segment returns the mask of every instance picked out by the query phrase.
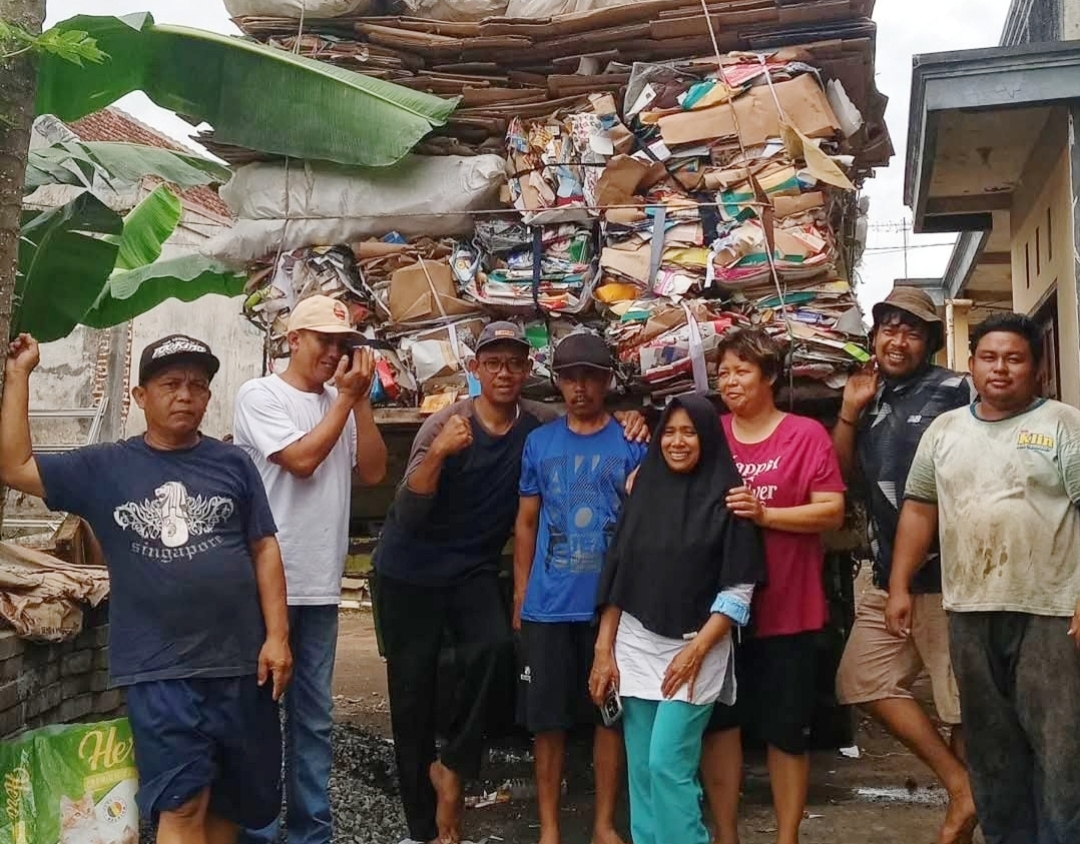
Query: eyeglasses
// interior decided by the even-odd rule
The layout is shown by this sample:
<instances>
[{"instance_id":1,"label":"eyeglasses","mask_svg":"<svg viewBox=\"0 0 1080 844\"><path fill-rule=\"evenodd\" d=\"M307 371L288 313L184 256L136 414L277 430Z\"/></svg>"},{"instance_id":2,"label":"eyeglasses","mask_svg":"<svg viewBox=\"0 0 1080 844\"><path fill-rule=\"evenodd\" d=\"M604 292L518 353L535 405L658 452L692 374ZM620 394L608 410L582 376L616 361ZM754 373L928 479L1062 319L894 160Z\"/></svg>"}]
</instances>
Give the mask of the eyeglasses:
<instances>
[{"instance_id":1,"label":"eyeglasses","mask_svg":"<svg viewBox=\"0 0 1080 844\"><path fill-rule=\"evenodd\" d=\"M510 357L512 358L498 358L486 357L478 361L480 365L489 375L497 375L505 368L511 375L519 375L527 371L530 361L526 358Z\"/></svg>"}]
</instances>

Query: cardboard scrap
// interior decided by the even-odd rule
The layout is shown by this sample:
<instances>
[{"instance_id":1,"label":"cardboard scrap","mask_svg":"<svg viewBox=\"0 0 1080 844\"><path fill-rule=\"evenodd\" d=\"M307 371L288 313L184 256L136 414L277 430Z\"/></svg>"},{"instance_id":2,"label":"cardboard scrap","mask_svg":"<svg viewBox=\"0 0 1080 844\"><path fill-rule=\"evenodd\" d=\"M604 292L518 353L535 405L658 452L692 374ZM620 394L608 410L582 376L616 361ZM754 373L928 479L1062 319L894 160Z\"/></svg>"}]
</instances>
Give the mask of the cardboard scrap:
<instances>
[{"instance_id":1,"label":"cardboard scrap","mask_svg":"<svg viewBox=\"0 0 1080 844\"><path fill-rule=\"evenodd\" d=\"M441 317L475 313L478 309L477 305L457 298L451 268L446 262L422 260L413 265L396 271L391 276L389 304L391 320L396 323L420 322Z\"/></svg>"}]
</instances>

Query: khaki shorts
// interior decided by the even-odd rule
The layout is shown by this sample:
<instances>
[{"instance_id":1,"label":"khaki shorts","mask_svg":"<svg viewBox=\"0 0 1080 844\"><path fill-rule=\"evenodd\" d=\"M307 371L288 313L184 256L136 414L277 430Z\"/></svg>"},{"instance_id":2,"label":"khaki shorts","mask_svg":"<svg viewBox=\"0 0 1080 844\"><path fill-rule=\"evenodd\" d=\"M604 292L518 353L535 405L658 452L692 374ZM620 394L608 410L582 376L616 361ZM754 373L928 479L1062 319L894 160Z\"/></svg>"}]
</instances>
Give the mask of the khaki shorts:
<instances>
[{"instance_id":1,"label":"khaki shorts","mask_svg":"<svg viewBox=\"0 0 1080 844\"><path fill-rule=\"evenodd\" d=\"M894 637L886 628L884 615L888 596L885 591L870 586L859 603L854 624L837 672L837 694L841 704L861 704L889 698L912 698L911 687L925 667L930 677L934 701L939 718L944 724L955 725L961 723L959 692L950 662L947 615L943 608L940 594L913 595L911 635L906 638Z\"/></svg>"}]
</instances>

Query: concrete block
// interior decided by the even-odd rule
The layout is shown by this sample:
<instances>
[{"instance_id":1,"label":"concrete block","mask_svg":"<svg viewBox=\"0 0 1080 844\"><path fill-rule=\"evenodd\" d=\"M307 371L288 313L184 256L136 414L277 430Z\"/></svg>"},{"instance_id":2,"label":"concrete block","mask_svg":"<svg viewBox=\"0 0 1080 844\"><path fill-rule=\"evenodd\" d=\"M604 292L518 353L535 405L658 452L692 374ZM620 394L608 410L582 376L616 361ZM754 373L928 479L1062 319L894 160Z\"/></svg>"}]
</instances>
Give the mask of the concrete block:
<instances>
[{"instance_id":1,"label":"concrete block","mask_svg":"<svg viewBox=\"0 0 1080 844\"><path fill-rule=\"evenodd\" d=\"M63 656L60 663L60 670L61 676L66 677L78 674L88 673L92 670L94 661L94 653L88 650L74 652Z\"/></svg>"},{"instance_id":2,"label":"concrete block","mask_svg":"<svg viewBox=\"0 0 1080 844\"><path fill-rule=\"evenodd\" d=\"M0 711L5 711L15 706L19 703L21 697L18 680L14 680L0 685Z\"/></svg>"},{"instance_id":3,"label":"concrete block","mask_svg":"<svg viewBox=\"0 0 1080 844\"><path fill-rule=\"evenodd\" d=\"M63 700L68 700L91 691L91 675L87 673L81 674L64 678L61 683L62 693Z\"/></svg>"},{"instance_id":4,"label":"concrete block","mask_svg":"<svg viewBox=\"0 0 1080 844\"><path fill-rule=\"evenodd\" d=\"M59 643L55 646L59 654L62 656L72 653L78 649L75 638Z\"/></svg>"},{"instance_id":5,"label":"concrete block","mask_svg":"<svg viewBox=\"0 0 1080 844\"><path fill-rule=\"evenodd\" d=\"M93 692L99 692L106 691L109 687L109 679L108 672L103 670L95 670L90 676L90 690Z\"/></svg>"},{"instance_id":6,"label":"concrete block","mask_svg":"<svg viewBox=\"0 0 1080 844\"><path fill-rule=\"evenodd\" d=\"M27 716L43 715L59 707L63 699L61 684L58 682L42 689L27 702Z\"/></svg>"},{"instance_id":7,"label":"concrete block","mask_svg":"<svg viewBox=\"0 0 1080 844\"><path fill-rule=\"evenodd\" d=\"M59 652L56 646L38 643L27 642L25 646L24 655L24 663L29 667L39 667L55 661L59 658Z\"/></svg>"},{"instance_id":8,"label":"concrete block","mask_svg":"<svg viewBox=\"0 0 1080 844\"><path fill-rule=\"evenodd\" d=\"M83 650L92 649L96 646L97 638L95 628L84 628L74 640L75 650Z\"/></svg>"},{"instance_id":9,"label":"concrete block","mask_svg":"<svg viewBox=\"0 0 1080 844\"><path fill-rule=\"evenodd\" d=\"M71 699L64 700L60 706L57 721L63 723L74 721L90 713L93 709L94 700L93 695L87 693Z\"/></svg>"},{"instance_id":10,"label":"concrete block","mask_svg":"<svg viewBox=\"0 0 1080 844\"><path fill-rule=\"evenodd\" d=\"M93 711L100 714L110 713L120 707L124 704L123 694L120 688L108 690L97 694L94 697Z\"/></svg>"},{"instance_id":11,"label":"concrete block","mask_svg":"<svg viewBox=\"0 0 1080 844\"><path fill-rule=\"evenodd\" d=\"M40 686L44 687L52 684L58 681L61 675L61 667L59 663L54 661L42 667L37 670Z\"/></svg>"},{"instance_id":12,"label":"concrete block","mask_svg":"<svg viewBox=\"0 0 1080 844\"><path fill-rule=\"evenodd\" d=\"M19 731L25 726L25 707L21 704L17 704L0 712L0 737L6 738Z\"/></svg>"},{"instance_id":13,"label":"concrete block","mask_svg":"<svg viewBox=\"0 0 1080 844\"><path fill-rule=\"evenodd\" d=\"M94 651L93 656L93 667L97 669L108 669L108 651L105 649Z\"/></svg>"},{"instance_id":14,"label":"concrete block","mask_svg":"<svg viewBox=\"0 0 1080 844\"><path fill-rule=\"evenodd\" d=\"M0 631L0 660L5 660L11 657L22 654L25 648L25 642L21 639L11 630Z\"/></svg>"},{"instance_id":15,"label":"concrete block","mask_svg":"<svg viewBox=\"0 0 1080 844\"><path fill-rule=\"evenodd\" d=\"M0 681L5 681L17 679L24 669L24 662L22 654L18 654L7 658L0 662Z\"/></svg>"}]
</instances>

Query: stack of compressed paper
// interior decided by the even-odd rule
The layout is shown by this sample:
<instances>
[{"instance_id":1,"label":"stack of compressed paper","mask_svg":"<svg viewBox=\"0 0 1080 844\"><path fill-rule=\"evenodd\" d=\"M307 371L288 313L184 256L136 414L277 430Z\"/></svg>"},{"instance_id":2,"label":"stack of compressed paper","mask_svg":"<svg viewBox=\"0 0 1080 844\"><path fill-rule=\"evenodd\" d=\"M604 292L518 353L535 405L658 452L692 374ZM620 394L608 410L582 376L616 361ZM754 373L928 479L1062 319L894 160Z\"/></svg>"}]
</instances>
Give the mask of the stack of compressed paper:
<instances>
[{"instance_id":1,"label":"stack of compressed paper","mask_svg":"<svg viewBox=\"0 0 1080 844\"><path fill-rule=\"evenodd\" d=\"M731 328L757 326L778 338L788 350L790 383L835 394L851 369L867 359L865 328L852 289L859 211L856 186L891 153L869 64L857 71L838 58L848 54L835 41L679 61L639 61L624 66L618 86L582 89L572 102L544 102L550 108L502 106L500 147L483 146L505 160L501 197L495 199L489 178L457 160L438 184L468 183L475 197L468 206L451 187L439 192L456 201L452 226L430 225L431 207L391 178L379 177L378 194L393 198L393 217L379 234L378 207L349 222L368 239L326 252L319 243L256 263L248 316L267 328L280 351L283 308L314 285L348 301L357 320L388 360L379 399L406 405L469 392L466 368L481 327L489 318L520 320L533 347L534 375L527 388L534 396L554 393L548 366L554 342L573 330L594 331L610 343L623 390L655 399L694 388L715 388L718 340ZM674 41L658 40L648 54L678 55ZM772 37L739 31L734 37L738 47ZM362 21L355 30L390 41L390 35ZM492 66L508 61L508 51L490 47ZM422 52L438 39L430 32L412 48ZM800 28L794 24L779 41L792 45ZM748 0L749 5L773 8L773 0ZM583 36L574 50L596 46ZM732 3L712 4L733 15ZM427 32L423 24L398 31ZM356 196L375 196L366 185ZM416 236L424 229L441 237Z\"/></svg>"}]
</instances>

